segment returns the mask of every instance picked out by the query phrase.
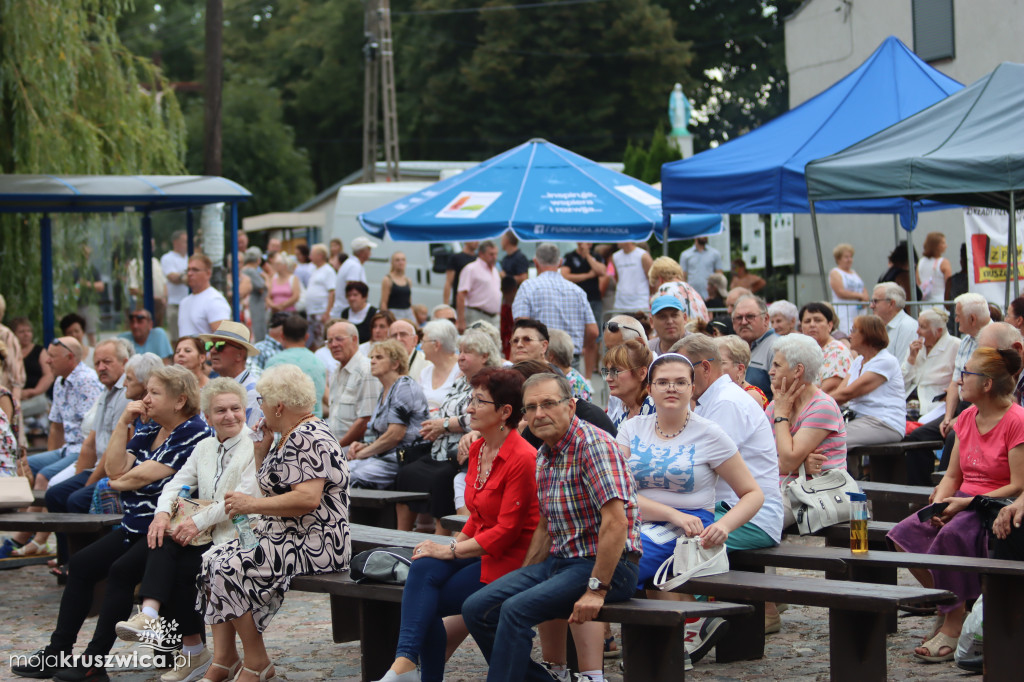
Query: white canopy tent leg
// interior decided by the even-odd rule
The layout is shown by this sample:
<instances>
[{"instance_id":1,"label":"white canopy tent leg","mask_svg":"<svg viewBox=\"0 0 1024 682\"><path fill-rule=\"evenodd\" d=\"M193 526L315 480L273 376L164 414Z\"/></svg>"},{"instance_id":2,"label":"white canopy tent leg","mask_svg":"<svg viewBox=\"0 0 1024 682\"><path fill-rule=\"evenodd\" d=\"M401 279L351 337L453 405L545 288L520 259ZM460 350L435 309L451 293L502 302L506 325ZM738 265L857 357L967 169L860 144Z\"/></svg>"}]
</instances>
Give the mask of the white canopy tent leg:
<instances>
[{"instance_id":1,"label":"white canopy tent leg","mask_svg":"<svg viewBox=\"0 0 1024 682\"><path fill-rule=\"evenodd\" d=\"M810 201L809 204L812 223L812 228L815 244L815 250L818 263L823 295L823 300L831 300L829 293L829 289L825 272L821 248L819 231L816 216L815 205L815 201Z\"/></svg>"}]
</instances>

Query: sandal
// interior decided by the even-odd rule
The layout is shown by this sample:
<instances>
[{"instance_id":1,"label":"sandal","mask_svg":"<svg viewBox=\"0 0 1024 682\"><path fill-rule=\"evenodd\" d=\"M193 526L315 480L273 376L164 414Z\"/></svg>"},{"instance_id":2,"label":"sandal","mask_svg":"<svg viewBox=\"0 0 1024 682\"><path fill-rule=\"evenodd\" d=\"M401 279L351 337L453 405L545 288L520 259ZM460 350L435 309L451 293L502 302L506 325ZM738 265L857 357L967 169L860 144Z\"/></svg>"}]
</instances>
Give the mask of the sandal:
<instances>
[{"instance_id":1,"label":"sandal","mask_svg":"<svg viewBox=\"0 0 1024 682\"><path fill-rule=\"evenodd\" d=\"M46 547L32 539L27 542L21 547L16 549L11 552L11 557L24 558L28 557L47 556L54 554L48 551Z\"/></svg>"},{"instance_id":2,"label":"sandal","mask_svg":"<svg viewBox=\"0 0 1024 682\"><path fill-rule=\"evenodd\" d=\"M217 668L228 671L227 676L216 682L227 682L236 678L242 663L241 659L239 659L229 667L219 663L211 663L210 668ZM214 681L205 676L199 682L214 682Z\"/></svg>"},{"instance_id":3,"label":"sandal","mask_svg":"<svg viewBox=\"0 0 1024 682\"><path fill-rule=\"evenodd\" d=\"M915 651L914 657L922 661L930 663L946 662L954 659L955 651L958 643L958 639L941 632L940 632L919 647L928 651L927 655L920 654ZM944 654L938 653L944 648L949 649L948 653Z\"/></svg>"},{"instance_id":4,"label":"sandal","mask_svg":"<svg viewBox=\"0 0 1024 682\"><path fill-rule=\"evenodd\" d=\"M247 672L253 675L258 675L259 682L272 682L278 679L276 675L276 669L274 675L270 677L266 676L274 665L271 661L262 671L258 671L242 666L240 671L235 678L236 682L241 674L241 672Z\"/></svg>"},{"instance_id":5,"label":"sandal","mask_svg":"<svg viewBox=\"0 0 1024 682\"><path fill-rule=\"evenodd\" d=\"M603 653L603 658L617 658L621 656L621 650L616 645L615 638L614 636L610 636L604 640Z\"/></svg>"}]
</instances>

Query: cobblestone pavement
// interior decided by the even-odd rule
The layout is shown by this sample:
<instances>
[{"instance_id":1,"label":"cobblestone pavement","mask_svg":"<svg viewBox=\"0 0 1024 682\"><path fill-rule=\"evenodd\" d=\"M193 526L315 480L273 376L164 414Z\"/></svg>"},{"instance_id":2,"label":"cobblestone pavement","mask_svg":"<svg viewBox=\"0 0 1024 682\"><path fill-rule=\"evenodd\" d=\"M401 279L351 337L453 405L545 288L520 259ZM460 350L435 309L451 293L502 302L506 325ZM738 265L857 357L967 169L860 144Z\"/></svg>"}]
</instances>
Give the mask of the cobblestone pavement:
<instances>
[{"instance_id":1,"label":"cobblestone pavement","mask_svg":"<svg viewBox=\"0 0 1024 682\"><path fill-rule=\"evenodd\" d=\"M360 673L358 643L338 644L332 643L328 596L294 592L289 594L266 635L267 647L281 677L291 682L323 680L358 681ZM695 680L741 681L754 679L811 681L828 679L828 623L825 609L793 606L783 614L782 632L769 637L764 660L725 664L715 664L713 653L686 677ZM30 653L46 644L55 620L62 590L43 566L36 566L0 572L3 588L0 606L0 639L7 656ZM910 653L930 627L932 617L901 617L898 634L889 636L888 677L892 680L961 680L971 677L949 664L926 665L915 662ZM448 665L447 682L475 682L486 678L486 664L471 639L462 646ZM157 673L135 669L111 673L116 682L139 682L157 680ZM85 646L95 625L95 618L88 620L78 641L78 652ZM606 680L621 682L617 660L606 664ZM8 661L0 661L0 680L13 680ZM133 647L122 643L112 653L130 653ZM902 584L915 584L905 571L899 578ZM813 575L809 572L779 570L780 574Z\"/></svg>"}]
</instances>

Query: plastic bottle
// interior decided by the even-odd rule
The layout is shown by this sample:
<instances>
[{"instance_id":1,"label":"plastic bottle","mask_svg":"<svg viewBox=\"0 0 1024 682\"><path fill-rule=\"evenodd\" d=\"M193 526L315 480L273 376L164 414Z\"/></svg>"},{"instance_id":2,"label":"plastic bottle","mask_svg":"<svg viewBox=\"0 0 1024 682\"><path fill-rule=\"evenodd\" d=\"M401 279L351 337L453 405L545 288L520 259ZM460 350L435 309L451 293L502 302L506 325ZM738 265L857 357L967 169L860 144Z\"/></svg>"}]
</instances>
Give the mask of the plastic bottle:
<instances>
[{"instance_id":1,"label":"plastic bottle","mask_svg":"<svg viewBox=\"0 0 1024 682\"><path fill-rule=\"evenodd\" d=\"M850 545L853 553L868 553L868 539L867 528L868 520L867 497L865 493L845 493L850 497L851 503L850 538Z\"/></svg>"},{"instance_id":2,"label":"plastic bottle","mask_svg":"<svg viewBox=\"0 0 1024 682\"><path fill-rule=\"evenodd\" d=\"M236 528L242 549L252 549L258 545L258 541L250 525L249 516L242 514L237 514L232 517L232 522Z\"/></svg>"},{"instance_id":3,"label":"plastic bottle","mask_svg":"<svg viewBox=\"0 0 1024 682\"><path fill-rule=\"evenodd\" d=\"M191 488L187 485L183 485L179 492L178 497L182 498L191 499Z\"/></svg>"}]
</instances>

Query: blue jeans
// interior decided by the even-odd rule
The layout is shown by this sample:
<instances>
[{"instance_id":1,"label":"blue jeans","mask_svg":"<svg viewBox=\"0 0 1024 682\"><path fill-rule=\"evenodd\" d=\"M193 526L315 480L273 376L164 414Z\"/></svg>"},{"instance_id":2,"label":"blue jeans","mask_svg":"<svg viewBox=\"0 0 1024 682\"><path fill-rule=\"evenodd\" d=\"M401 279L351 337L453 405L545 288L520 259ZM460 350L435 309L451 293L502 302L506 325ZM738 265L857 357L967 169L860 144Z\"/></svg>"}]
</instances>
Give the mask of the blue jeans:
<instances>
[{"instance_id":1,"label":"blue jeans","mask_svg":"<svg viewBox=\"0 0 1024 682\"><path fill-rule=\"evenodd\" d=\"M432 558L423 558L413 561L403 591L401 624L396 657L404 657L420 664L420 679L424 682L440 682L443 678L447 640L442 618L459 614L466 599L484 586L480 579L481 563L479 558L444 560Z\"/></svg>"},{"instance_id":2,"label":"blue jeans","mask_svg":"<svg viewBox=\"0 0 1024 682\"><path fill-rule=\"evenodd\" d=\"M77 460L77 455L68 454L66 446L53 450L29 456L27 461L31 470L34 475L41 475L50 480L68 466L74 465Z\"/></svg>"},{"instance_id":3,"label":"blue jeans","mask_svg":"<svg viewBox=\"0 0 1024 682\"><path fill-rule=\"evenodd\" d=\"M574 604L584 593L595 563L593 558L561 558L549 556L545 561L521 568L489 584L468 598L463 607L463 615L468 628L489 663L488 682L531 680L537 682L550 682L551 677L545 669L531 658L533 627L540 623L554 619L564 619L571 615ZM609 603L626 600L634 594L637 578L637 565L623 559L618 562L605 602Z\"/></svg>"}]
</instances>

